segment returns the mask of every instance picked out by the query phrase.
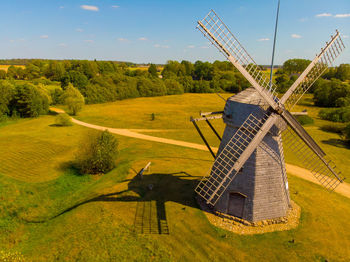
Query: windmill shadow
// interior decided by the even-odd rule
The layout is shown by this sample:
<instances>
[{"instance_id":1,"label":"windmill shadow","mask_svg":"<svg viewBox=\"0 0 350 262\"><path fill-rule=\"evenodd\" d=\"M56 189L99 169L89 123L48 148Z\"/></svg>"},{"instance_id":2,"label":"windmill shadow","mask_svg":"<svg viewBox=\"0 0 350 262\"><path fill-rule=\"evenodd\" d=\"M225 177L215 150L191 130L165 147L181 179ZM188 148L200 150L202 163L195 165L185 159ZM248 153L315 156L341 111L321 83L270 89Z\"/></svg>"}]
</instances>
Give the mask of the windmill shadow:
<instances>
[{"instance_id":1,"label":"windmill shadow","mask_svg":"<svg viewBox=\"0 0 350 262\"><path fill-rule=\"evenodd\" d=\"M141 176L137 175L129 180L125 180L122 182L128 182L128 189L126 190L101 195L73 206L65 210L56 216L57 217L82 205L92 202L137 202L134 220L134 229L136 233L145 234L169 234L168 219L166 212L166 202L170 201L191 207L198 208L197 204L194 198L194 188L198 183L200 177L195 177L183 171L175 173L153 173Z\"/></svg>"}]
</instances>

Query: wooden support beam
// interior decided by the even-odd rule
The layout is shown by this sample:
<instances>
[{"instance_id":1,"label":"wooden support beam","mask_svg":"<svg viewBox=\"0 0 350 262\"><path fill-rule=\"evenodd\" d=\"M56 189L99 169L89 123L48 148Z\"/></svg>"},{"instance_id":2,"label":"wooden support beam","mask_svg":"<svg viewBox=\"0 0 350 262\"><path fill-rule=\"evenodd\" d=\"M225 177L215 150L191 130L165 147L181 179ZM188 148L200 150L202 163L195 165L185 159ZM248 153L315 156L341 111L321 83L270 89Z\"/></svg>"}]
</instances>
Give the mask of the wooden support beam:
<instances>
[{"instance_id":1,"label":"wooden support beam","mask_svg":"<svg viewBox=\"0 0 350 262\"><path fill-rule=\"evenodd\" d=\"M215 159L216 157L210 146L202 133L199 128L196 122L191 115L190 120L194 125L197 131L201 137L207 147L214 158Z\"/></svg>"},{"instance_id":2,"label":"wooden support beam","mask_svg":"<svg viewBox=\"0 0 350 262\"><path fill-rule=\"evenodd\" d=\"M215 112L202 112L201 111L200 116L204 117L202 116L213 115L218 114L222 114L225 112L223 111L217 111Z\"/></svg>"},{"instance_id":3,"label":"wooden support beam","mask_svg":"<svg viewBox=\"0 0 350 262\"><path fill-rule=\"evenodd\" d=\"M209 119L204 120L206 121L209 126L221 142L222 139L215 129L210 122Z\"/></svg>"},{"instance_id":4,"label":"wooden support beam","mask_svg":"<svg viewBox=\"0 0 350 262\"><path fill-rule=\"evenodd\" d=\"M192 118L192 116L190 121L193 122L201 121L209 119L209 120L212 119L218 119L222 118L222 115L218 115L214 116L205 117L197 118Z\"/></svg>"}]
</instances>

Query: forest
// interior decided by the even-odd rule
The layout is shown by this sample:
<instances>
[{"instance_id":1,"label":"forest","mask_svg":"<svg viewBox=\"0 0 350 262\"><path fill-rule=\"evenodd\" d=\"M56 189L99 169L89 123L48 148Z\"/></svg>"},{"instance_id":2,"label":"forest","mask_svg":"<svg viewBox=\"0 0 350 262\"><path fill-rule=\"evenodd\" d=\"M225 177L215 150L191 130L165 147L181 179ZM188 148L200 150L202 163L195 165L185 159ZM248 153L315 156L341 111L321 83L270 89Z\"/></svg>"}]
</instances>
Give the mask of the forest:
<instances>
[{"instance_id":1,"label":"forest","mask_svg":"<svg viewBox=\"0 0 350 262\"><path fill-rule=\"evenodd\" d=\"M142 68L134 64L125 62L76 60L48 60L32 59L28 60L18 59L16 60L1 60L0 63L7 63L12 64L7 71L0 69L0 115L2 119L9 117L34 117L48 112L49 105L71 103L82 103L91 104L109 102L130 98L170 95L186 93L204 93L223 92L236 93L250 86L246 79L227 61L216 61L212 63L199 61L192 63L188 61L169 61L163 66L151 64ZM350 122L350 64L342 64L338 66L330 68L317 80L309 91L314 94L314 102L316 106L325 107L320 113L321 118L337 122ZM274 79L279 93L284 93L311 61L303 59L289 59L280 67L274 70ZM261 68L268 77L268 68ZM25 67L15 66L21 62Z\"/></svg>"}]
</instances>

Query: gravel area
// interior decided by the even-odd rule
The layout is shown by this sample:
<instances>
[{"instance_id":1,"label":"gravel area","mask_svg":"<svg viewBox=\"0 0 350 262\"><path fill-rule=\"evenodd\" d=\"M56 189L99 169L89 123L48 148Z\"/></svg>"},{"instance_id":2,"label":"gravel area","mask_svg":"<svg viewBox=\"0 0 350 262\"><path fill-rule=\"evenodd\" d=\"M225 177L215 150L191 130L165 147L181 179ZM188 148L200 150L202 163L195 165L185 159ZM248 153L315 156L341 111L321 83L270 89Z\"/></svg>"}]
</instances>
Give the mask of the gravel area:
<instances>
[{"instance_id":1,"label":"gravel area","mask_svg":"<svg viewBox=\"0 0 350 262\"><path fill-rule=\"evenodd\" d=\"M287 211L287 216L279 218L260 221L251 223L251 222L232 216L225 214L219 213L212 210L206 205L204 201L197 197L197 201L203 211L207 217L210 223L217 227L242 235L257 234L261 234L270 232L279 231L289 230L297 227L299 223L300 214L301 210L299 206L295 202L291 201L292 207Z\"/></svg>"}]
</instances>

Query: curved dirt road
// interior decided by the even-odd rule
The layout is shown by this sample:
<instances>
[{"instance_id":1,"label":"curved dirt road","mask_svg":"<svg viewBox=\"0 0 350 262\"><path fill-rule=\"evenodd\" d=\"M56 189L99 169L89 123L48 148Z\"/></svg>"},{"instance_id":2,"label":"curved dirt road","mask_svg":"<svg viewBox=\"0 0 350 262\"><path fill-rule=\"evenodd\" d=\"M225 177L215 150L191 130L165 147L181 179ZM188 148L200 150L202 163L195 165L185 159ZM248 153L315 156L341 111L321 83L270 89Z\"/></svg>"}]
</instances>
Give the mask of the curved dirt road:
<instances>
[{"instance_id":1,"label":"curved dirt road","mask_svg":"<svg viewBox=\"0 0 350 262\"><path fill-rule=\"evenodd\" d=\"M80 121L76 119L72 118L72 122L73 122L79 125L98 130L107 130L112 133L119 135L140 139L144 140L169 144L190 148L207 151L209 150L206 146L194 143L158 137L137 133L146 131L143 129L124 129L112 128L90 124L85 122ZM308 181L312 182L316 184L321 184L312 174L309 170L290 164L286 163L286 168L288 173ZM344 182L338 186L334 191L350 199L350 184ZM49 108L57 113L64 113L64 111L60 109L56 108ZM217 148L213 147L213 151L216 152Z\"/></svg>"}]
</instances>

